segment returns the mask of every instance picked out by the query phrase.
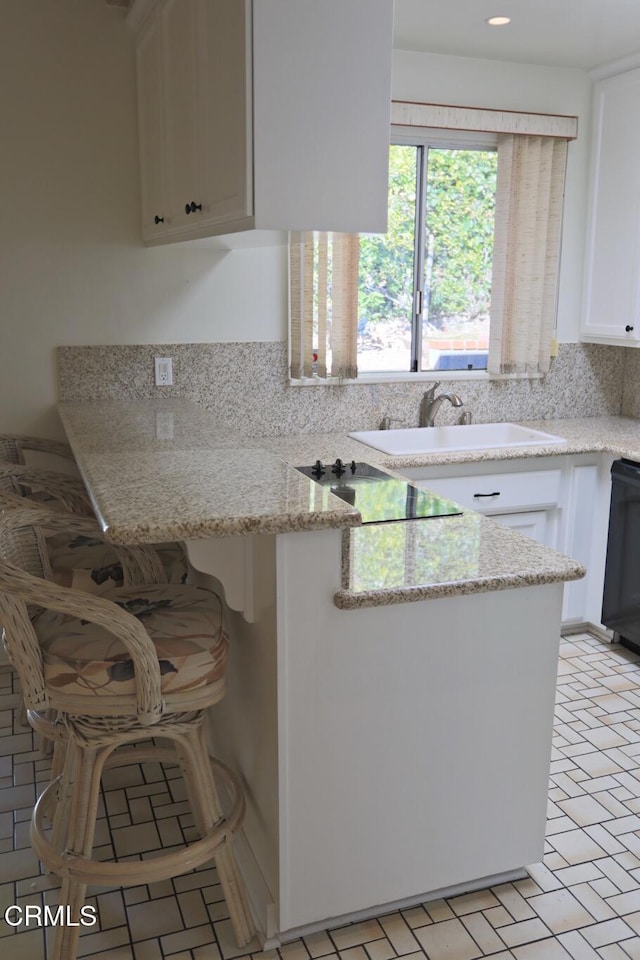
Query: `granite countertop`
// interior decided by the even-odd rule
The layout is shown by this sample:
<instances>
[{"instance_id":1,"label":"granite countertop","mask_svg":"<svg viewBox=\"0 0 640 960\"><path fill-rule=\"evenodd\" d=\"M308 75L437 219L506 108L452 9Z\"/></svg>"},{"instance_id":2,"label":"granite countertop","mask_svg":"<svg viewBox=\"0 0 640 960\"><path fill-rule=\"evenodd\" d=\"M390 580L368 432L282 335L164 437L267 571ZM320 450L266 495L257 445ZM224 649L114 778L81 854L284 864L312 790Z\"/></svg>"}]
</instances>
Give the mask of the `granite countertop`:
<instances>
[{"instance_id":1,"label":"granite countertop","mask_svg":"<svg viewBox=\"0 0 640 960\"><path fill-rule=\"evenodd\" d=\"M490 461L599 452L640 460L640 421L618 417L528 421L526 425L565 437L567 444L394 457L384 454L342 434L257 438L219 434L214 418L202 408L184 400L126 402L62 403L59 409L67 434L105 533L113 542L127 544L344 527L342 587L334 601L343 608L377 605L577 579L585 574L582 565L471 511L452 517L361 528L358 511L294 470L291 466L336 459L365 461L394 471L407 467Z\"/></svg>"},{"instance_id":2,"label":"granite countertop","mask_svg":"<svg viewBox=\"0 0 640 960\"><path fill-rule=\"evenodd\" d=\"M361 524L358 511L335 496L318 498L318 487L292 467L265 442L217 435L215 419L202 408L188 401L169 401L62 403L58 409L95 511L107 538L116 544L132 544L302 530L346 527Z\"/></svg>"}]
</instances>

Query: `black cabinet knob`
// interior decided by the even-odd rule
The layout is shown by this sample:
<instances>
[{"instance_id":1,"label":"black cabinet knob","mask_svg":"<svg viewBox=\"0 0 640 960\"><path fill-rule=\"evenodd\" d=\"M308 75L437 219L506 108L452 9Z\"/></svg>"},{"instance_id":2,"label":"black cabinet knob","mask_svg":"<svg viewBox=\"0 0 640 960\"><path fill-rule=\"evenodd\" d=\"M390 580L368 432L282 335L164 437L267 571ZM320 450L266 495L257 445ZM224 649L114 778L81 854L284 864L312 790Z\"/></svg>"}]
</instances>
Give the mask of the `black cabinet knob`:
<instances>
[{"instance_id":1,"label":"black cabinet knob","mask_svg":"<svg viewBox=\"0 0 640 960\"><path fill-rule=\"evenodd\" d=\"M198 204L194 201L190 201L192 202L185 204L185 212L187 215L194 212L202 210L202 204Z\"/></svg>"},{"instance_id":2,"label":"black cabinet knob","mask_svg":"<svg viewBox=\"0 0 640 960\"><path fill-rule=\"evenodd\" d=\"M160 223L164 223L164 217L159 217L157 214L154 218L154 221L157 226Z\"/></svg>"},{"instance_id":3,"label":"black cabinet knob","mask_svg":"<svg viewBox=\"0 0 640 960\"><path fill-rule=\"evenodd\" d=\"M628 333L633 331L634 329L635 328L631 325L626 325L625 328L625 332L627 332Z\"/></svg>"}]
</instances>

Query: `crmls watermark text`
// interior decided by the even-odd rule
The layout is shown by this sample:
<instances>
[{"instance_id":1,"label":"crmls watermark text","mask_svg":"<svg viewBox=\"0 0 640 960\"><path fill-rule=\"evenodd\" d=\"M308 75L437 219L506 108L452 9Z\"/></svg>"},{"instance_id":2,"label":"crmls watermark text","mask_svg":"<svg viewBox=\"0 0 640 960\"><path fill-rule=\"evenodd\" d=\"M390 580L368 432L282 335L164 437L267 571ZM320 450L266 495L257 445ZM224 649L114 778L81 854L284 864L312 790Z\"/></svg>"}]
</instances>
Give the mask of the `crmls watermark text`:
<instances>
[{"instance_id":1,"label":"crmls watermark text","mask_svg":"<svg viewBox=\"0 0 640 960\"><path fill-rule=\"evenodd\" d=\"M54 907L47 905L43 906L28 904L23 907L16 905L9 905L4 912L4 921L14 928L23 925L27 927L78 926L94 926L97 922L97 908L86 904L80 909L80 920L73 920L70 907L61 905Z\"/></svg>"}]
</instances>

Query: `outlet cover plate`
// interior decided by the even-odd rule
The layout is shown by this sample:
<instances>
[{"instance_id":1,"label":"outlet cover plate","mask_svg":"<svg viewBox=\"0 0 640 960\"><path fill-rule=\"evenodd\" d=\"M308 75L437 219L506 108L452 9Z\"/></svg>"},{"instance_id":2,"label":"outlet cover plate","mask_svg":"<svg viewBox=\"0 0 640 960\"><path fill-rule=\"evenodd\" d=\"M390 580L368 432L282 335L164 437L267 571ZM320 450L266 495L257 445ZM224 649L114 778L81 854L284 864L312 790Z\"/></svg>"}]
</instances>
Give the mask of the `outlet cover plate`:
<instances>
[{"instance_id":1,"label":"outlet cover plate","mask_svg":"<svg viewBox=\"0 0 640 960\"><path fill-rule=\"evenodd\" d=\"M155 386L168 386L173 384L172 357L155 357L154 363L155 365Z\"/></svg>"}]
</instances>

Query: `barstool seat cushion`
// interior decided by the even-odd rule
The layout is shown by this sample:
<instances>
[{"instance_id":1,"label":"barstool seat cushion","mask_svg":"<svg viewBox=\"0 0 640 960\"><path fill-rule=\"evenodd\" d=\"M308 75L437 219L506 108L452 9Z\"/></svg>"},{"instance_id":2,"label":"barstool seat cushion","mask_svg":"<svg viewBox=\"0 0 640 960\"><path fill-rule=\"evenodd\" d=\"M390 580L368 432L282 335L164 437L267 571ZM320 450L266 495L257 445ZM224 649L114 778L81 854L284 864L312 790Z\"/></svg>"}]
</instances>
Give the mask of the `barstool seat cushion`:
<instances>
[{"instance_id":1,"label":"barstool seat cushion","mask_svg":"<svg viewBox=\"0 0 640 960\"><path fill-rule=\"evenodd\" d=\"M224 676L227 658L227 640L223 626L222 602L216 594L199 587L164 585L113 589L108 598L133 615L142 623L155 645L161 668L161 687L163 694L173 694L213 683ZM44 610L32 621L42 648L45 683L63 694L97 697L135 694L135 685L132 662L122 643L112 634L96 624L51 610Z\"/></svg>"},{"instance_id":2,"label":"barstool seat cushion","mask_svg":"<svg viewBox=\"0 0 640 960\"><path fill-rule=\"evenodd\" d=\"M46 545L54 581L60 585L82 590L95 595L105 595L115 587L121 587L123 583L123 569L116 553L112 546L103 540L86 536L75 536L70 538L68 534L60 533L47 538ZM170 584L184 584L187 576L187 563L183 548L177 543L161 543L154 546Z\"/></svg>"}]
</instances>

